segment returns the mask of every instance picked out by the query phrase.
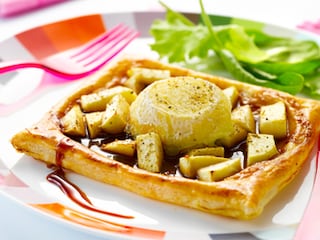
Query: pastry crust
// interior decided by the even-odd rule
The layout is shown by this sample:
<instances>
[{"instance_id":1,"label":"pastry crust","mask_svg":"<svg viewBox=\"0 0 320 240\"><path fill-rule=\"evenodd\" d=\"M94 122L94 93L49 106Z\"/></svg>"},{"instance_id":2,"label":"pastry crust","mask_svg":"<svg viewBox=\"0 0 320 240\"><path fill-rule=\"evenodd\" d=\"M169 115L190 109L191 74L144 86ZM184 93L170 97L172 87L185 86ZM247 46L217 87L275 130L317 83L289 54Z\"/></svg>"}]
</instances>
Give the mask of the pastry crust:
<instances>
[{"instance_id":1,"label":"pastry crust","mask_svg":"<svg viewBox=\"0 0 320 240\"><path fill-rule=\"evenodd\" d=\"M260 215L267 203L289 183L293 180L303 166L304 162L308 160L320 130L320 104L316 101L300 98L281 92L209 75L147 59L133 59L125 58L90 77L84 86L56 105L35 125L16 134L12 139L12 144L17 150L49 164L58 165L93 179L120 187L149 198L155 199L212 213L240 219L251 219ZM259 162L242 170L238 173L218 182L203 182L198 180L150 172L124 164L92 150L62 133L60 120L75 102L80 99L81 95L88 94L100 88L110 87L121 83L126 76L127 72L132 67L142 67L156 69L169 69L172 76L189 76L198 77L211 81L223 89L233 85L239 90L241 103L259 106L274 103L280 100L286 104L289 129L288 137L282 142L279 155L271 160Z\"/></svg>"}]
</instances>

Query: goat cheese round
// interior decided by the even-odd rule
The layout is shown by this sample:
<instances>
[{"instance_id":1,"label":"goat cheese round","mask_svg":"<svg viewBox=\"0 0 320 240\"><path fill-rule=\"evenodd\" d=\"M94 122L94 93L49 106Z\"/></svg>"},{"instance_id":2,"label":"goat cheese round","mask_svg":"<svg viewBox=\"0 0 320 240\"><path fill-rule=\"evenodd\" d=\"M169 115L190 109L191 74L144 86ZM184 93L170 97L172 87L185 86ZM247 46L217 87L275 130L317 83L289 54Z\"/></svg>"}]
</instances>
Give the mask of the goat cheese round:
<instances>
[{"instance_id":1,"label":"goat cheese round","mask_svg":"<svg viewBox=\"0 0 320 240\"><path fill-rule=\"evenodd\" d=\"M191 148L209 146L213 146L218 139L228 136L232 132L231 110L231 106L230 102L221 89L211 82L199 78L187 77L173 77L167 79L156 81L145 88L137 97L130 107L130 114L128 130L133 136L150 132L154 132L158 133L161 139L165 153L169 155L175 155L185 151Z\"/></svg>"}]
</instances>

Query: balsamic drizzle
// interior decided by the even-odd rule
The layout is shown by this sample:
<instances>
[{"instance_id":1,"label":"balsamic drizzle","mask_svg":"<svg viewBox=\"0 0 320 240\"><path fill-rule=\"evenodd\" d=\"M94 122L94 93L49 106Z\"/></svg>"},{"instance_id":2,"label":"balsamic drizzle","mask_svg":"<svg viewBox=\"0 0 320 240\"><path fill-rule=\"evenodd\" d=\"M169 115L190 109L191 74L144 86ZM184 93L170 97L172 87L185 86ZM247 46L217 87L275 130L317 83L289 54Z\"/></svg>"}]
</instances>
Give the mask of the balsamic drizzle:
<instances>
[{"instance_id":1,"label":"balsamic drizzle","mask_svg":"<svg viewBox=\"0 0 320 240\"><path fill-rule=\"evenodd\" d=\"M130 219L134 218L133 216L120 214L103 210L95 207L87 196L78 186L71 182L66 178L65 173L62 166L63 156L64 151L68 148L73 147L72 141L68 138L64 138L57 144L56 153L56 167L52 172L48 174L46 179L51 183L55 185L71 200L78 205L86 209L91 211L116 217Z\"/></svg>"}]
</instances>

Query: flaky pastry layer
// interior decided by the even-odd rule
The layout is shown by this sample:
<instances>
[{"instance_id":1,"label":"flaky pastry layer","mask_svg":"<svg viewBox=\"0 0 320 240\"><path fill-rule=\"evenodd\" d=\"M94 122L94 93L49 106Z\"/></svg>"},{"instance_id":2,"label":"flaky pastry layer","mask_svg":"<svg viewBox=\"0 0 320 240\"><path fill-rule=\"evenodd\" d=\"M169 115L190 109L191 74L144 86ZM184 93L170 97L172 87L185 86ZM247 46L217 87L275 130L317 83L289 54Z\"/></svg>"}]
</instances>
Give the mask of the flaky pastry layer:
<instances>
[{"instance_id":1,"label":"flaky pastry layer","mask_svg":"<svg viewBox=\"0 0 320 240\"><path fill-rule=\"evenodd\" d=\"M12 139L12 144L17 150L49 164L54 164L96 180L123 188L146 197L208 212L240 219L251 219L260 215L268 202L287 185L292 181L299 172L303 165L310 157L311 152L320 130L320 104L316 101L300 98L274 90L251 85L240 82L201 73L171 65L167 65L157 61L145 59L128 59L120 60L107 68L88 78L87 82L78 90L52 108L38 123L16 134ZM281 148L281 154L272 160L259 162L230 177L218 182L204 182L197 180L148 172L111 159L90 149L78 142L71 139L61 132L60 119L73 104L79 99L81 95L88 94L100 88L110 87L121 83L128 70L133 66L157 69L169 69L173 76L190 76L203 78L214 83L222 89L232 86L236 87L240 93L242 103L258 106L274 103L280 100L286 104L289 127L289 136Z\"/></svg>"}]
</instances>

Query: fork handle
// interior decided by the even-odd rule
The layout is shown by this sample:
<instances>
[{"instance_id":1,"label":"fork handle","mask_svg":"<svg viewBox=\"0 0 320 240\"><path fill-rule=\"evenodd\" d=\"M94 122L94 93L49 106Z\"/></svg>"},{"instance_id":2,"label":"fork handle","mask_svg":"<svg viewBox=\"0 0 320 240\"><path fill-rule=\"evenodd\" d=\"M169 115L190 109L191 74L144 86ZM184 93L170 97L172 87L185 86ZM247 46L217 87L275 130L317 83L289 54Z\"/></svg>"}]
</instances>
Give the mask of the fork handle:
<instances>
[{"instance_id":1,"label":"fork handle","mask_svg":"<svg viewBox=\"0 0 320 240\"><path fill-rule=\"evenodd\" d=\"M316 171L316 175L313 188L308 205L306 209L300 224L296 232L294 240L316 240L320 239L320 149L318 145L318 150L316 158L316 164L317 166ZM320 142L317 144L320 145Z\"/></svg>"},{"instance_id":2,"label":"fork handle","mask_svg":"<svg viewBox=\"0 0 320 240\"><path fill-rule=\"evenodd\" d=\"M53 68L47 66L38 62L30 60L31 61L24 61L16 60L14 61L6 61L0 62L0 74L2 74L26 68L37 68L43 70L52 74L56 76L65 78L71 80L78 79L86 76L90 73L86 73L72 74L73 75L63 73Z\"/></svg>"},{"instance_id":3,"label":"fork handle","mask_svg":"<svg viewBox=\"0 0 320 240\"><path fill-rule=\"evenodd\" d=\"M16 60L14 61L8 61L0 62L0 74L9 72L24 68L38 68L42 69L46 67L36 62L31 61L27 61L29 62Z\"/></svg>"}]
</instances>

